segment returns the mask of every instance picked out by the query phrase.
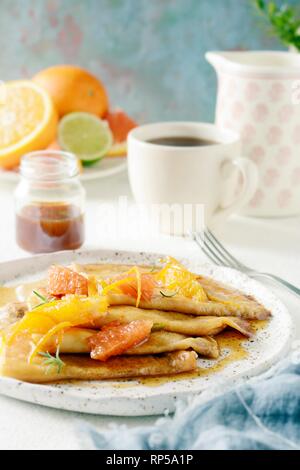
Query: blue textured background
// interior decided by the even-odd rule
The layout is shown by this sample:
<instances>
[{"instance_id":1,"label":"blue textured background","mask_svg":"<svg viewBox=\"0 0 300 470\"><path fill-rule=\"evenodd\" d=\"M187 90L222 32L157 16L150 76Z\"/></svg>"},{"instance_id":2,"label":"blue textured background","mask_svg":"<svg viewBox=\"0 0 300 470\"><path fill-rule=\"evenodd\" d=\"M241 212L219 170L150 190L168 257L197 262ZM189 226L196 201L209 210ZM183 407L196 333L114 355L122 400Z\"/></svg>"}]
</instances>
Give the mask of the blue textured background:
<instances>
[{"instance_id":1,"label":"blue textured background","mask_svg":"<svg viewBox=\"0 0 300 470\"><path fill-rule=\"evenodd\" d=\"M31 76L41 68L58 63L75 63L88 68L102 79L107 86L112 103L123 107L141 122L172 119L213 120L216 82L214 72L204 59L204 54L207 50L275 48L282 46L267 34L251 4L251 0L0 0L0 79L5 80ZM298 0L293 0L289 3L298 4Z\"/></svg>"}]
</instances>

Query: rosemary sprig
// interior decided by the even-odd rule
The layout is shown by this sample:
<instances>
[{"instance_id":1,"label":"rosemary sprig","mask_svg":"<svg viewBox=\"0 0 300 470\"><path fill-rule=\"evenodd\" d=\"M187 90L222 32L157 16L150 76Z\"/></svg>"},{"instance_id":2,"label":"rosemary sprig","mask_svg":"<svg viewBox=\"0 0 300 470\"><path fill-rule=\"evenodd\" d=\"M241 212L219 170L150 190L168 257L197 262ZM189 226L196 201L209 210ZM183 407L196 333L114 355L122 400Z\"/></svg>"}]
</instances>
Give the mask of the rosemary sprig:
<instances>
[{"instance_id":1,"label":"rosemary sprig","mask_svg":"<svg viewBox=\"0 0 300 470\"><path fill-rule=\"evenodd\" d=\"M56 352L55 356L53 356L48 352L39 352L38 354L46 359L43 362L43 364L48 366L46 372L47 373L49 373L51 367L57 367L57 373L60 374L62 369L63 368L65 364L61 359L59 355L59 346L56 351Z\"/></svg>"},{"instance_id":2,"label":"rosemary sprig","mask_svg":"<svg viewBox=\"0 0 300 470\"><path fill-rule=\"evenodd\" d=\"M166 325L162 323L154 323L151 330L152 332L159 331L164 329Z\"/></svg>"},{"instance_id":3,"label":"rosemary sprig","mask_svg":"<svg viewBox=\"0 0 300 470\"><path fill-rule=\"evenodd\" d=\"M178 293L178 289L176 292L166 293L160 290L160 294L164 297L169 298L171 298L177 295Z\"/></svg>"},{"instance_id":4,"label":"rosemary sprig","mask_svg":"<svg viewBox=\"0 0 300 470\"><path fill-rule=\"evenodd\" d=\"M33 291L34 295L36 295L41 301L41 303L40 303L33 308L36 308L47 303L49 303L50 300L38 292L34 290Z\"/></svg>"},{"instance_id":5,"label":"rosemary sprig","mask_svg":"<svg viewBox=\"0 0 300 470\"><path fill-rule=\"evenodd\" d=\"M300 18L297 18L296 9L286 3L279 7L274 1L257 0L253 0L257 8L264 18L270 23L272 30L281 40L285 44L294 46L300 52Z\"/></svg>"},{"instance_id":6,"label":"rosemary sprig","mask_svg":"<svg viewBox=\"0 0 300 470\"><path fill-rule=\"evenodd\" d=\"M44 296L38 292L34 290L33 291L33 292L38 298L44 302L44 303L48 301L48 299Z\"/></svg>"},{"instance_id":7,"label":"rosemary sprig","mask_svg":"<svg viewBox=\"0 0 300 470\"><path fill-rule=\"evenodd\" d=\"M148 272L152 273L158 270L158 267L154 265L150 268L152 269Z\"/></svg>"}]
</instances>

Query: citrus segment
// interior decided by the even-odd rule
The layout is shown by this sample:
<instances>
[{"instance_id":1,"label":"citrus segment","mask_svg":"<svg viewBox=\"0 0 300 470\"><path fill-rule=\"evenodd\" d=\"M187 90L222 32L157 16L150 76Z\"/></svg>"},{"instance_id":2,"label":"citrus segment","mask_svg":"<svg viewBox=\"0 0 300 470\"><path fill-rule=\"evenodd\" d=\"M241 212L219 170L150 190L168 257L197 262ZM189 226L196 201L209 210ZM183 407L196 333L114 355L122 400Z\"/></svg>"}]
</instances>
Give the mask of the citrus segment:
<instances>
[{"instance_id":1,"label":"citrus segment","mask_svg":"<svg viewBox=\"0 0 300 470\"><path fill-rule=\"evenodd\" d=\"M106 361L109 357L119 355L125 351L143 342L149 338L153 324L153 322L149 320L136 320L124 325L112 324L110 328L108 324L103 330L89 338L88 342L91 348L91 358L102 361Z\"/></svg>"},{"instance_id":2,"label":"citrus segment","mask_svg":"<svg viewBox=\"0 0 300 470\"><path fill-rule=\"evenodd\" d=\"M54 265L49 268L48 274L48 294L55 296L61 296L69 294L88 295L88 279L74 271L70 269L63 266Z\"/></svg>"},{"instance_id":3,"label":"citrus segment","mask_svg":"<svg viewBox=\"0 0 300 470\"><path fill-rule=\"evenodd\" d=\"M169 257L165 265L158 273L154 274L154 277L158 283L159 282L162 287L171 293L176 292L176 293L186 297L191 298L200 302L207 301L207 297L205 292L203 288L198 281L196 275L190 272L181 264L173 258ZM166 297L169 295L167 293Z\"/></svg>"},{"instance_id":4,"label":"citrus segment","mask_svg":"<svg viewBox=\"0 0 300 470\"><path fill-rule=\"evenodd\" d=\"M154 292L155 287L157 287L157 283L151 274L144 273L140 273L139 269L135 266L130 270L126 273L119 276L113 280L108 281L104 281L104 280L99 283L102 287L102 291L103 295L105 295L112 291L119 292L136 299L136 306L138 307L141 300L150 300Z\"/></svg>"},{"instance_id":5,"label":"citrus segment","mask_svg":"<svg viewBox=\"0 0 300 470\"><path fill-rule=\"evenodd\" d=\"M55 326L66 322L73 326L84 326L88 324L91 326L95 325L101 316L107 314L108 303L106 298L101 296L95 297L85 297L70 295L61 300L50 301L37 307L33 310L26 313L24 317L12 327L8 339L9 346L18 335L23 333L45 335Z\"/></svg>"}]
</instances>

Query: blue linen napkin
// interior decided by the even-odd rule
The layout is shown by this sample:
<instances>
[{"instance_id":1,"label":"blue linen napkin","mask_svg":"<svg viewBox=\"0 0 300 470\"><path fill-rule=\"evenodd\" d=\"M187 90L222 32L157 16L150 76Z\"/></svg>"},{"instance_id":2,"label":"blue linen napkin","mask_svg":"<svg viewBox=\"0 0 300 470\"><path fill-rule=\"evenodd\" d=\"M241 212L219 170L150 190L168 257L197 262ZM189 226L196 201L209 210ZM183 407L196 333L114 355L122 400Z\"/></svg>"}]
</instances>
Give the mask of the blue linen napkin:
<instances>
[{"instance_id":1,"label":"blue linen napkin","mask_svg":"<svg viewBox=\"0 0 300 470\"><path fill-rule=\"evenodd\" d=\"M187 403L179 403L174 415L161 418L152 426L141 426L130 429L126 426L119 426L111 425L106 431L99 431L87 424L81 423L79 431L81 444L87 449L118 450L213 450L217 449L226 450L291 450L300 449L300 364L294 364L289 360L283 362L272 375L268 374L232 389L222 394L212 390L191 400Z\"/></svg>"}]
</instances>

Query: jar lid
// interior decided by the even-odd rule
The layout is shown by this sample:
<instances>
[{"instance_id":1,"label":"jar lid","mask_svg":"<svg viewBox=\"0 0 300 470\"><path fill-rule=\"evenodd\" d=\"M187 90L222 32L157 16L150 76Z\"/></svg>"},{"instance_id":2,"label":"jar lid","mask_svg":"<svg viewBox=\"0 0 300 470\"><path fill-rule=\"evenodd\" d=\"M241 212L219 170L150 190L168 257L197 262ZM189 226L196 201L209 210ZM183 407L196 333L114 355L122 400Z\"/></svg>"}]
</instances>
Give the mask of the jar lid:
<instances>
[{"instance_id":1,"label":"jar lid","mask_svg":"<svg viewBox=\"0 0 300 470\"><path fill-rule=\"evenodd\" d=\"M33 180L54 181L66 179L74 177L79 174L79 170L78 159L74 154L67 152L52 150L47 150L43 151L37 151L29 153L23 156L21 160L20 170L21 176L27 179Z\"/></svg>"}]
</instances>

